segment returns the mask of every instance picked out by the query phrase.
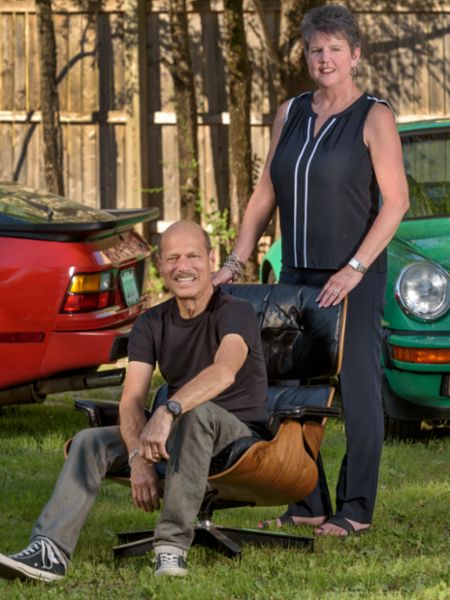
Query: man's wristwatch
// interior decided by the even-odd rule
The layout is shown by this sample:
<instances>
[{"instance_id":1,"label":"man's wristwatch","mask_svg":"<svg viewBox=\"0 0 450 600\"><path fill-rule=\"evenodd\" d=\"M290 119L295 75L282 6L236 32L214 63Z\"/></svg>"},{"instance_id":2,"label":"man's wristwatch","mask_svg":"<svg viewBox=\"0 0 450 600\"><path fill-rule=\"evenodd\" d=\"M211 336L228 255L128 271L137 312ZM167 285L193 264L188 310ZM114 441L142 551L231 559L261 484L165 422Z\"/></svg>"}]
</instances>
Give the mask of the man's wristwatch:
<instances>
[{"instance_id":1,"label":"man's wristwatch","mask_svg":"<svg viewBox=\"0 0 450 600\"><path fill-rule=\"evenodd\" d=\"M170 400L164 405L166 409L174 418L175 420L182 412L182 408L180 403L174 400Z\"/></svg>"},{"instance_id":2,"label":"man's wristwatch","mask_svg":"<svg viewBox=\"0 0 450 600\"><path fill-rule=\"evenodd\" d=\"M356 257L353 257L348 263L348 265L356 271L360 273L365 274L368 270L368 268L361 263Z\"/></svg>"}]
</instances>

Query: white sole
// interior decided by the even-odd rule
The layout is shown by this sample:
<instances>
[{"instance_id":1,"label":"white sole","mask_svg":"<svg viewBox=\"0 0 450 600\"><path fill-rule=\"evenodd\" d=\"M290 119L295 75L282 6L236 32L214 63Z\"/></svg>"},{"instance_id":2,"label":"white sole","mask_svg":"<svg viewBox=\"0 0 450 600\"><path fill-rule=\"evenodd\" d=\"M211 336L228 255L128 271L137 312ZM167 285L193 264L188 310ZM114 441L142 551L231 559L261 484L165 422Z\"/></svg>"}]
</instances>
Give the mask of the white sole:
<instances>
[{"instance_id":1,"label":"white sole","mask_svg":"<svg viewBox=\"0 0 450 600\"><path fill-rule=\"evenodd\" d=\"M167 570L156 572L155 571L155 576L159 577L166 576L175 576L182 577L187 575L187 570L175 569L170 569L172 570Z\"/></svg>"},{"instance_id":2,"label":"white sole","mask_svg":"<svg viewBox=\"0 0 450 600\"><path fill-rule=\"evenodd\" d=\"M9 579L21 578L22 579L31 579L50 582L62 579L64 576L40 570L10 558L7 556L0 554L0 576Z\"/></svg>"}]
</instances>

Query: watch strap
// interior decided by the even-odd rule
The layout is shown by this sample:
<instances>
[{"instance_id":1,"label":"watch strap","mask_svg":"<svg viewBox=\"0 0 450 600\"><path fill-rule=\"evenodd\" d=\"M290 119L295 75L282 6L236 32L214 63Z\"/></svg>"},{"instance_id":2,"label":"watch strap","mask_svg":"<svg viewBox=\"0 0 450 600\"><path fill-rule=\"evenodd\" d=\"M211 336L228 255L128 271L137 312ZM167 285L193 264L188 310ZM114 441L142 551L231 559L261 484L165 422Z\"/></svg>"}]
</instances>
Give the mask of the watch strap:
<instances>
[{"instance_id":1,"label":"watch strap","mask_svg":"<svg viewBox=\"0 0 450 600\"><path fill-rule=\"evenodd\" d=\"M128 458L128 464L131 469L132 460L133 461L135 457L139 454L139 447L136 447L130 451Z\"/></svg>"},{"instance_id":2,"label":"watch strap","mask_svg":"<svg viewBox=\"0 0 450 600\"><path fill-rule=\"evenodd\" d=\"M352 257L348 263L348 265L356 271L365 274L368 270L369 269L355 257Z\"/></svg>"}]
</instances>

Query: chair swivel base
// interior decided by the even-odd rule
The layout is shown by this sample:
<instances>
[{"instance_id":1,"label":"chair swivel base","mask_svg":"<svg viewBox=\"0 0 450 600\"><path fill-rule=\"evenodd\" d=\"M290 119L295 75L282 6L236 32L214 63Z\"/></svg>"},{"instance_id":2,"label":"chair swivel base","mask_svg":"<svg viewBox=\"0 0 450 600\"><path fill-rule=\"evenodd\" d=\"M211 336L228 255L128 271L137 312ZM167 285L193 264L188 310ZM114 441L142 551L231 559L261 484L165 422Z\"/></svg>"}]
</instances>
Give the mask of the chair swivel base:
<instances>
[{"instance_id":1,"label":"chair swivel base","mask_svg":"<svg viewBox=\"0 0 450 600\"><path fill-rule=\"evenodd\" d=\"M304 548L310 551L314 551L314 538L307 536L295 536L279 532L269 532L251 529L236 528L215 526L209 519L198 523L195 529L194 538L192 545L199 545L211 548L231 558L240 557L242 550L240 544L251 544L263 546L274 546L292 549ZM153 546L153 530L142 530L142 531L119 533L118 537L121 544L113 548L114 557L118 559L135 556L140 556L151 550Z\"/></svg>"}]
</instances>

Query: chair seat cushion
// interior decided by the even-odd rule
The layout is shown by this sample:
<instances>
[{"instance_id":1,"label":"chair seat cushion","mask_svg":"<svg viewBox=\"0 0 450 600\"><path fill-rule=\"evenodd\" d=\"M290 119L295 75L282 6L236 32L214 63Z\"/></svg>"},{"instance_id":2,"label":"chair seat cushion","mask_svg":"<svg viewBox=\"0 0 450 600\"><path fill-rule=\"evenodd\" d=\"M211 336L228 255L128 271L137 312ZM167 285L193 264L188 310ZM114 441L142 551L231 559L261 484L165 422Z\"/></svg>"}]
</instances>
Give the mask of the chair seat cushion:
<instances>
[{"instance_id":1,"label":"chair seat cushion","mask_svg":"<svg viewBox=\"0 0 450 600\"><path fill-rule=\"evenodd\" d=\"M252 445L261 440L262 439L256 436L249 436L241 438L237 440L225 448L218 454L212 458L210 465L209 476L214 475L227 469L235 463Z\"/></svg>"}]
</instances>

